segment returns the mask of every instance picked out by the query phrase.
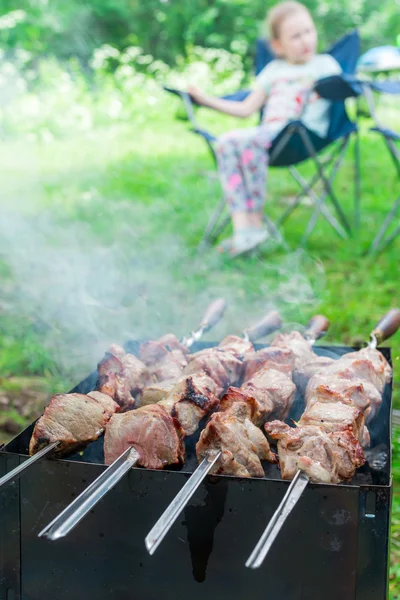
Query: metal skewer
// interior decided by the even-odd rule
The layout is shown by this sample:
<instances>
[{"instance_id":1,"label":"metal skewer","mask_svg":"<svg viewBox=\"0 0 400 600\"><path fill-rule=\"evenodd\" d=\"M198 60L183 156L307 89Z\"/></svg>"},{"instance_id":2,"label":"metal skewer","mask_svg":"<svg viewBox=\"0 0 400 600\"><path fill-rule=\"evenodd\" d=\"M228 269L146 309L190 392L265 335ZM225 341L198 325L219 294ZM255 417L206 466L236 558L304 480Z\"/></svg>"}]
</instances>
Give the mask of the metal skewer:
<instances>
[{"instance_id":1,"label":"metal skewer","mask_svg":"<svg viewBox=\"0 0 400 600\"><path fill-rule=\"evenodd\" d=\"M39 537L43 536L53 541L68 534L83 518L108 492L118 481L122 479L131 468L135 466L139 458L137 452L129 447L113 464L104 471L100 477L96 480L85 490L59 515L46 527L39 533ZM202 323L202 327L204 331L211 320L213 326L222 317L221 302L217 303L213 303L209 308ZM192 494L219 457L219 453L215 458L214 463L203 464L204 475L198 474L199 480ZM186 484L192 484L192 476ZM177 514L181 511L185 504L183 503ZM219 318L217 320L215 315L218 311ZM276 313L273 316L276 323ZM265 322L264 327L268 326ZM213 306L213 310L209 309Z\"/></svg>"},{"instance_id":2,"label":"metal skewer","mask_svg":"<svg viewBox=\"0 0 400 600\"><path fill-rule=\"evenodd\" d=\"M214 327L222 318L226 309L227 304L224 298L219 298L210 303L206 310L202 320L198 328L193 332L189 338L184 338L182 343L190 348L193 343L201 338L204 333ZM51 454L60 443L57 441L50 444L29 458L20 465L3 476L0 480L0 487L18 479L23 473L35 463Z\"/></svg>"},{"instance_id":3,"label":"metal skewer","mask_svg":"<svg viewBox=\"0 0 400 600\"><path fill-rule=\"evenodd\" d=\"M45 447L37 453L32 456L17 467L6 474L0 478L0 487L8 483L19 479L26 469L27 469L35 463L47 456L50 453L59 445L58 441L52 443Z\"/></svg>"},{"instance_id":4,"label":"metal skewer","mask_svg":"<svg viewBox=\"0 0 400 600\"><path fill-rule=\"evenodd\" d=\"M296 505L310 480L306 474L298 470L289 487L281 503L268 524L268 525L246 563L246 567L253 569L259 568L263 562L277 536L290 513ZM396 309L392 309L386 314L371 333L370 340L368 347L375 349L377 345L392 336L400 328L400 310Z\"/></svg>"},{"instance_id":5,"label":"metal skewer","mask_svg":"<svg viewBox=\"0 0 400 600\"><path fill-rule=\"evenodd\" d=\"M211 458L204 458L200 464L174 499L149 533L145 539L146 547L151 556L153 554L173 524L188 502L200 485L205 477L210 471L223 453L219 452Z\"/></svg>"},{"instance_id":6,"label":"metal skewer","mask_svg":"<svg viewBox=\"0 0 400 600\"><path fill-rule=\"evenodd\" d=\"M68 534L98 502L107 493L117 484L120 480L138 461L139 455L135 449L131 447L122 454L69 505L48 525L39 533L39 537L43 536L54 541Z\"/></svg>"}]
</instances>

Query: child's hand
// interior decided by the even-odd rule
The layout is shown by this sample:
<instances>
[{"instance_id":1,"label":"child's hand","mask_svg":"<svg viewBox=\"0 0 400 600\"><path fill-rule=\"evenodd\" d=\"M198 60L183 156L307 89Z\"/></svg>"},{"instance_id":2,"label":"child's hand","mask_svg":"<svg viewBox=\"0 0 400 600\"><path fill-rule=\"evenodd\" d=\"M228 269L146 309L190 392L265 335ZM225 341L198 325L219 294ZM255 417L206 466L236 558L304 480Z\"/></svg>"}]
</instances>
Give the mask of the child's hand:
<instances>
[{"instance_id":1,"label":"child's hand","mask_svg":"<svg viewBox=\"0 0 400 600\"><path fill-rule=\"evenodd\" d=\"M188 92L192 97L198 104L206 104L207 100L208 97L206 93L204 92L199 88L193 85L189 85L188 88Z\"/></svg>"}]
</instances>

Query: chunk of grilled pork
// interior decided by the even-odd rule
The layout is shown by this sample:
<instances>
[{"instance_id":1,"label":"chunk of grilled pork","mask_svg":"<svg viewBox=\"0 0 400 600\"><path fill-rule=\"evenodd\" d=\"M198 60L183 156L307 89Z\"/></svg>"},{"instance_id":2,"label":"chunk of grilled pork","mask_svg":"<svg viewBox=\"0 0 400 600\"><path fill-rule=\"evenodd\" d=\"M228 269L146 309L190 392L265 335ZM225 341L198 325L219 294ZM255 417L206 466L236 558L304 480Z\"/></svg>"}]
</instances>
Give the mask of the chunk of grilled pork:
<instances>
[{"instance_id":1,"label":"chunk of grilled pork","mask_svg":"<svg viewBox=\"0 0 400 600\"><path fill-rule=\"evenodd\" d=\"M298 426L294 428L290 427L281 421L273 421L265 424L265 430L270 437L278 441L278 450L279 462L283 479L292 479L299 469L306 473L312 482L327 483L339 483L343 481L351 481L357 469L365 463L363 451L358 441L354 436L352 430L346 430L329 432L316 426Z\"/></svg>"},{"instance_id":2,"label":"chunk of grilled pork","mask_svg":"<svg viewBox=\"0 0 400 600\"><path fill-rule=\"evenodd\" d=\"M290 375L295 365L295 355L289 348L281 348L270 346L254 352L248 352L244 357L244 381L249 380L256 372L266 368L270 368Z\"/></svg>"},{"instance_id":3,"label":"chunk of grilled pork","mask_svg":"<svg viewBox=\"0 0 400 600\"><path fill-rule=\"evenodd\" d=\"M251 418L251 412L247 404L240 402L236 402L227 410L213 414L201 434L195 450L200 463L206 456L212 458L220 450L222 455L213 468L213 473L246 477L264 477L264 471L260 461L265 460L276 463L276 457L270 449L268 442L260 429L253 424Z\"/></svg>"},{"instance_id":4,"label":"chunk of grilled pork","mask_svg":"<svg viewBox=\"0 0 400 600\"><path fill-rule=\"evenodd\" d=\"M202 418L219 407L219 400L216 394L219 391L214 381L203 373L183 377L179 380L172 389L166 398L159 402L164 409L179 422L186 436L192 435L197 429Z\"/></svg>"},{"instance_id":5,"label":"chunk of grilled pork","mask_svg":"<svg viewBox=\"0 0 400 600\"><path fill-rule=\"evenodd\" d=\"M122 412L131 409L135 406L135 395L139 393L148 384L152 382L152 377L148 369L144 363L133 355L125 353L123 348L114 344L106 354L102 361L98 364L98 379L96 387L98 390L112 397L119 405Z\"/></svg>"},{"instance_id":6,"label":"chunk of grilled pork","mask_svg":"<svg viewBox=\"0 0 400 600\"><path fill-rule=\"evenodd\" d=\"M37 421L30 441L29 452L32 455L51 443L58 441L59 445L55 451L59 456L83 449L86 445L95 440L101 435L113 414L119 410L119 405L108 396L97 391L93 391L86 395L77 393L67 394L58 394L52 397L42 416Z\"/></svg>"},{"instance_id":7,"label":"chunk of grilled pork","mask_svg":"<svg viewBox=\"0 0 400 600\"><path fill-rule=\"evenodd\" d=\"M300 420L298 425L315 425L328 432L344 430L352 431L357 440L362 444L364 437L364 433L365 420L362 411L358 408L352 405L344 404L340 402L334 403L326 403L317 401L306 408Z\"/></svg>"},{"instance_id":8,"label":"chunk of grilled pork","mask_svg":"<svg viewBox=\"0 0 400 600\"><path fill-rule=\"evenodd\" d=\"M353 404L363 411L366 422L371 421L376 415L382 402L382 397L374 386L368 381L356 378L348 379L335 375L316 374L311 378L306 389L305 396L306 405L309 405L316 400L323 402L341 402L345 404Z\"/></svg>"},{"instance_id":9,"label":"chunk of grilled pork","mask_svg":"<svg viewBox=\"0 0 400 600\"><path fill-rule=\"evenodd\" d=\"M107 426L104 441L105 464L109 465L129 447L135 448L139 455L138 465L150 469L162 469L168 465L183 463L184 459L184 447L183 443L184 433L178 422L163 408L158 405L150 405L126 413L114 415Z\"/></svg>"},{"instance_id":10,"label":"chunk of grilled pork","mask_svg":"<svg viewBox=\"0 0 400 600\"><path fill-rule=\"evenodd\" d=\"M310 342L303 337L298 331L293 331L290 333L281 333L276 335L272 341L271 346L292 350L295 357L295 366L297 370L304 365L314 360L315 356Z\"/></svg>"}]
</instances>

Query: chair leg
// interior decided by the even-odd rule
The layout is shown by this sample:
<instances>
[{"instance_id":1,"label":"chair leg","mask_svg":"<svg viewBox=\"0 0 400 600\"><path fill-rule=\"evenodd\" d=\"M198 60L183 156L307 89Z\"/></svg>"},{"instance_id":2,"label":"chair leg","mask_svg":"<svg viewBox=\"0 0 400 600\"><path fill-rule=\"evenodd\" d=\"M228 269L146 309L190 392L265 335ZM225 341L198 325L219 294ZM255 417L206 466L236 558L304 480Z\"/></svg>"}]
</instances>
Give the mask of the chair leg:
<instances>
[{"instance_id":1,"label":"chair leg","mask_svg":"<svg viewBox=\"0 0 400 600\"><path fill-rule=\"evenodd\" d=\"M367 254L379 253L390 243L396 238L400 231L400 227L395 230L386 240L381 243L392 221L395 217L400 207L400 197L394 204L391 210L385 219L385 220L373 241L367 252Z\"/></svg>"},{"instance_id":2,"label":"chair leg","mask_svg":"<svg viewBox=\"0 0 400 600\"><path fill-rule=\"evenodd\" d=\"M271 219L269 219L264 213L263 217L263 221L265 224L268 231L272 238L274 238L277 243L283 246L284 249L288 251L289 247L287 243L279 229L273 222Z\"/></svg>"},{"instance_id":3,"label":"chair leg","mask_svg":"<svg viewBox=\"0 0 400 600\"><path fill-rule=\"evenodd\" d=\"M217 237L215 230L222 214L226 206L225 198L222 198L210 219L207 225L205 230L201 242L200 240L199 248L203 248L211 244L213 240ZM225 221L229 222L229 218L224 220Z\"/></svg>"},{"instance_id":4,"label":"chair leg","mask_svg":"<svg viewBox=\"0 0 400 600\"><path fill-rule=\"evenodd\" d=\"M309 137L303 129L299 129L299 132L308 151L310 155L313 159L315 163L320 177L323 183L328 196L329 196L335 208L341 222L348 235L351 233L351 229L346 217L337 199L333 189L329 180L326 176L321 164L316 153L313 145Z\"/></svg>"},{"instance_id":5,"label":"chair leg","mask_svg":"<svg viewBox=\"0 0 400 600\"><path fill-rule=\"evenodd\" d=\"M360 139L359 132L358 129L355 133L354 154L354 225L356 232L360 227L360 203L361 191L360 168Z\"/></svg>"}]
</instances>

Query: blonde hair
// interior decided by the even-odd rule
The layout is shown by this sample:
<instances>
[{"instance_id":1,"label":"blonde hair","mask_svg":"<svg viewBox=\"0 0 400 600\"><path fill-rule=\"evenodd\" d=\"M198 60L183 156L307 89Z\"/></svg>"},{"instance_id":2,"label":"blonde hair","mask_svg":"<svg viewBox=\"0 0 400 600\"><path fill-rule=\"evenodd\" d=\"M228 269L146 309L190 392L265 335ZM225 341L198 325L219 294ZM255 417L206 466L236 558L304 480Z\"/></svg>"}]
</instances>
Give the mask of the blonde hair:
<instances>
[{"instance_id":1,"label":"blonde hair","mask_svg":"<svg viewBox=\"0 0 400 600\"><path fill-rule=\"evenodd\" d=\"M270 9L267 14L266 20L266 24L268 32L268 37L273 40L279 38L281 26L286 18L297 12L306 12L311 16L307 7L298 1L292 0L288 0L279 3Z\"/></svg>"}]
</instances>

